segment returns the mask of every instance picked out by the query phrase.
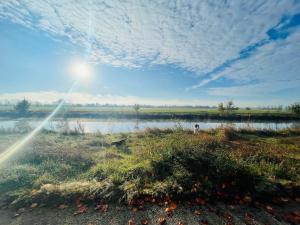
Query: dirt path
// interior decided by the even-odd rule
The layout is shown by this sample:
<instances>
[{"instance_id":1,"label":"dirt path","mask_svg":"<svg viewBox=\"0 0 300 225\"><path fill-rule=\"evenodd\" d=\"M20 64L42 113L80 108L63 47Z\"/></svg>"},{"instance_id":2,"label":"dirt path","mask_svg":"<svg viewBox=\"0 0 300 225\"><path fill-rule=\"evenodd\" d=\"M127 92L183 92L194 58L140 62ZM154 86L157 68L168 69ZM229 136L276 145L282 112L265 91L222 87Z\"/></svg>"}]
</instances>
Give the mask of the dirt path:
<instances>
[{"instance_id":1,"label":"dirt path","mask_svg":"<svg viewBox=\"0 0 300 225\"><path fill-rule=\"evenodd\" d=\"M128 220L132 219L136 225L141 224L141 220L145 218L149 221L148 225L155 224L159 224L158 219L160 217L166 218L166 225L177 225L180 221L185 225L207 224L238 225L246 224L261 225L269 225L290 224L279 220L264 210L258 208L242 206L227 206L223 204L219 204L212 206L200 207L200 215L195 215L195 208L187 206L178 206L171 217L166 216L165 208L151 205L140 211L134 212L125 207L122 207L110 205L108 211L105 213L95 212L91 207L86 213L75 216L72 214L77 210L71 206L65 209L54 209L39 207L32 209L20 209L20 216L14 217L17 211L10 209L0 209L0 225L93 225L124 225L128 224Z\"/></svg>"}]
</instances>

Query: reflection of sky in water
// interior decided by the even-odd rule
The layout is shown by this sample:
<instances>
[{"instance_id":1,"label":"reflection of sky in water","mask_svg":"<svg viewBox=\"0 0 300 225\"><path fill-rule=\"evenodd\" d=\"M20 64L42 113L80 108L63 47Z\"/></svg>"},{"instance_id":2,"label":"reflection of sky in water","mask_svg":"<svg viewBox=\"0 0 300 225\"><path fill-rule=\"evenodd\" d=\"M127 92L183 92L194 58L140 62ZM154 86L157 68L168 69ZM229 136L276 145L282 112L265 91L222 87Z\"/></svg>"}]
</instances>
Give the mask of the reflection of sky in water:
<instances>
[{"instance_id":1,"label":"reflection of sky in water","mask_svg":"<svg viewBox=\"0 0 300 225\"><path fill-rule=\"evenodd\" d=\"M293 126L296 124L299 126L299 123L292 123L293 122L285 123L259 123L255 122L249 123L239 123L219 122L201 121L203 122L192 121L178 121L162 120L156 121L146 120L142 120L138 122L138 124L136 120L81 120L80 122L84 127L86 133L93 133L95 132L108 133L131 132L139 130L143 130L147 128L172 128L181 127L187 129L192 129L194 124L197 123L200 125L200 129L206 129L219 127L223 125L229 125L234 126L238 128L242 128L247 127L259 129L274 129L272 130L288 128ZM5 129L13 129L18 121L6 121L2 120L4 121L0 121L0 128ZM62 121L50 121L45 127L46 129L51 130L57 130L60 125L61 125ZM77 120L68 120L68 124L70 129L74 129L77 125ZM28 120L30 127L35 128L40 122L40 121Z\"/></svg>"}]
</instances>

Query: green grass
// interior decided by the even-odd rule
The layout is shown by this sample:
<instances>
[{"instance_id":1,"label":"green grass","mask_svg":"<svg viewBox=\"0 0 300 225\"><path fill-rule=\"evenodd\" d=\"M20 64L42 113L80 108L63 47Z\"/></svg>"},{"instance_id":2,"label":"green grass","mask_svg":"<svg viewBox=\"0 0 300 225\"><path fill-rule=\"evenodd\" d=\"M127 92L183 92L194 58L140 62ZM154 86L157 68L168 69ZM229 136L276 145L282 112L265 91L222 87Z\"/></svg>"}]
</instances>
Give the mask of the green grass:
<instances>
[{"instance_id":1,"label":"green grass","mask_svg":"<svg viewBox=\"0 0 300 225\"><path fill-rule=\"evenodd\" d=\"M141 114L160 113L188 114L203 114L207 113L212 114L219 114L220 112L215 108L210 108L188 107L141 107L139 111ZM135 114L133 107L127 106L63 106L64 110L69 112L84 113L88 112L92 113L99 112L115 112L122 113ZM238 109L240 110L235 110L235 114L257 114L261 115L264 114L271 115L288 114L292 114L291 112L283 110L269 109L253 109L249 110L243 109ZM55 105L43 106L33 105L30 107L30 111L35 112L51 112L55 109ZM0 112L5 112L14 111L14 106L0 105Z\"/></svg>"},{"instance_id":2,"label":"green grass","mask_svg":"<svg viewBox=\"0 0 300 225\"><path fill-rule=\"evenodd\" d=\"M0 169L0 198L8 200L37 201L49 202L54 199L58 202L79 196L89 199L99 198L114 201L127 201L144 196L160 197L170 195L182 198L188 198L196 192L208 199L218 198L218 193L222 190L222 198L226 199L236 195L256 194L274 191L279 184L293 183L295 186L300 185L300 134L299 130L270 131L258 132L254 130L236 130L232 128L226 128L206 131L196 135L190 131L181 129L167 130L149 129L145 132L129 134L109 135L92 134L84 135L64 135L56 133L40 133L32 143L16 155L14 159ZM15 140L20 137L12 134L2 134L0 140L0 150L4 150L10 140ZM118 147L109 145L111 142L125 137L129 138L125 144Z\"/></svg>"}]
</instances>

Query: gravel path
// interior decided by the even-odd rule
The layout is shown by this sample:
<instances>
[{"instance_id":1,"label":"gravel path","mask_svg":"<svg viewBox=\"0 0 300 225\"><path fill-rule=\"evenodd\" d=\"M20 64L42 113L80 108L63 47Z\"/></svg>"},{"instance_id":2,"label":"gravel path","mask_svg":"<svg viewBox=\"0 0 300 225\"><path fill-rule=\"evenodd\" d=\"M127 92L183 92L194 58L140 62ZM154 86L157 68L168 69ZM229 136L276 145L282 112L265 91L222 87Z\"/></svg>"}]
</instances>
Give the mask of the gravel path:
<instances>
[{"instance_id":1,"label":"gravel path","mask_svg":"<svg viewBox=\"0 0 300 225\"><path fill-rule=\"evenodd\" d=\"M166 225L178 225L180 221L184 225L206 224L239 225L245 224L250 225L269 225L290 224L279 220L264 210L257 208L246 206L229 206L222 204L213 205L200 208L200 215L195 215L195 208L184 205L178 206L175 210L172 216L168 217L165 212L165 207L161 207L153 205L146 206L143 210L135 212L125 207L110 205L106 213L102 213L95 211L91 208L85 213L74 216L73 213L77 210L73 207L69 207L65 209L39 207L32 209L23 209L19 210L19 216L15 216L16 211L11 209L0 209L0 225L83 225L126 225L130 219L135 222L136 225L141 224L143 218L147 219L149 225L154 224L159 224L158 218L163 216L166 220Z\"/></svg>"}]
</instances>

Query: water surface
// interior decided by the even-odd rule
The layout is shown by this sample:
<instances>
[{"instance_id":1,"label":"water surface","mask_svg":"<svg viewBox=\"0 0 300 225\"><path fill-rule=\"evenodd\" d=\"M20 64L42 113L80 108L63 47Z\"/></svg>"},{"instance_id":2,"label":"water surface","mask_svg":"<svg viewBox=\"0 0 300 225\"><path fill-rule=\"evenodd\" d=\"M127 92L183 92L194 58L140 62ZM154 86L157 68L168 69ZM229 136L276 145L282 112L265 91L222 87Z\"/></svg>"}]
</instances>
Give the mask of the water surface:
<instances>
[{"instance_id":1,"label":"water surface","mask_svg":"<svg viewBox=\"0 0 300 225\"><path fill-rule=\"evenodd\" d=\"M275 130L289 128L295 126L299 126L299 122L277 122L279 123L271 122L252 122L248 123L244 122L233 122L199 121L168 120L99 120L80 120L71 119L67 120L58 120L52 121L45 125L45 129L49 130L58 131L65 129L73 130L79 127L79 125L83 127L85 133L91 133L100 132L104 134L113 133L125 133L129 132L142 131L148 128L161 128L159 129L174 128L181 127L185 129L193 129L194 124L199 123L200 129L204 129L216 128L221 126L225 126L229 125L238 128L245 128L266 129ZM26 128L31 129L35 128L42 120L0 120L0 129L10 130Z\"/></svg>"}]
</instances>

